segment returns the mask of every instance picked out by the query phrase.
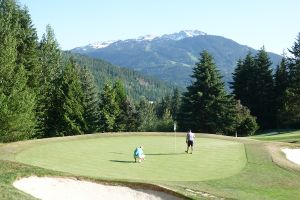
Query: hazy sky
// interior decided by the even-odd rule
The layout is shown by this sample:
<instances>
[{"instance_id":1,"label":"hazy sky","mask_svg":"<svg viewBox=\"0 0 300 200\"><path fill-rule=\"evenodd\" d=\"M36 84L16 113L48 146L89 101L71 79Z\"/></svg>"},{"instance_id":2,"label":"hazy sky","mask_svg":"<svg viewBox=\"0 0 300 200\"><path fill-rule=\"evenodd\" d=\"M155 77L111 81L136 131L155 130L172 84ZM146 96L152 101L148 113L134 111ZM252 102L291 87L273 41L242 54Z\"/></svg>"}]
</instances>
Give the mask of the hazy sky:
<instances>
[{"instance_id":1,"label":"hazy sky","mask_svg":"<svg viewBox=\"0 0 300 200\"><path fill-rule=\"evenodd\" d=\"M159 35L172 33L182 30L192 30L196 29L210 34L223 36L257 49L265 45L266 50L281 54L283 49L290 48L293 44L297 35L300 31L300 0L19 0L20 3L27 6L31 15L34 24L40 37L45 31L46 24L50 24L54 30L57 39L62 49L66 50L98 41L135 38L147 34Z\"/></svg>"}]
</instances>

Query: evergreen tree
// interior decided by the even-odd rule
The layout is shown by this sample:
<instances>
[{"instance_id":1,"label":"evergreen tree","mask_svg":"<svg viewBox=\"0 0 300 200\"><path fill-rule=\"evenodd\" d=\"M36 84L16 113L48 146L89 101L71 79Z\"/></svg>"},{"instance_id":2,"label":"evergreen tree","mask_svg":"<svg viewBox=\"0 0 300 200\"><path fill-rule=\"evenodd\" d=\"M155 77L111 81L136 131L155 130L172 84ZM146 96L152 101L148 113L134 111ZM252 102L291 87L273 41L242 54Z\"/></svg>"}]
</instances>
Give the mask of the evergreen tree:
<instances>
[{"instance_id":1,"label":"evergreen tree","mask_svg":"<svg viewBox=\"0 0 300 200\"><path fill-rule=\"evenodd\" d=\"M284 55L280 63L277 67L274 77L274 88L276 96L275 101L276 120L277 128L284 128L288 123L288 116L285 116L285 111L284 113L285 107L285 97L289 84L289 77L288 70L287 59Z\"/></svg>"},{"instance_id":2,"label":"evergreen tree","mask_svg":"<svg viewBox=\"0 0 300 200\"><path fill-rule=\"evenodd\" d=\"M87 128L84 120L83 93L79 76L75 68L75 64L73 60L70 61L66 66L63 72L61 89L61 101L63 102L61 112L62 119L61 117L60 122L61 126L59 132L63 135L75 135L82 134Z\"/></svg>"},{"instance_id":3,"label":"evergreen tree","mask_svg":"<svg viewBox=\"0 0 300 200\"><path fill-rule=\"evenodd\" d=\"M38 81L40 74L40 67L38 57L38 38L37 33L34 27L33 26L31 18L27 8L23 8L25 9L20 9L18 13L19 29L16 36L17 38L17 61L16 61L18 65L22 65L25 67L28 78L28 85L29 87L34 89L36 93L38 85Z\"/></svg>"},{"instance_id":4,"label":"evergreen tree","mask_svg":"<svg viewBox=\"0 0 300 200\"><path fill-rule=\"evenodd\" d=\"M230 83L231 85L232 92L237 100L240 100L242 104L248 107L253 107L253 102L255 102L256 98L254 97L254 93L255 93L253 85L254 83L253 78L255 74L255 64L254 59L250 52L246 55L246 56L244 60L238 60L237 65L237 66L234 71L233 76L233 82Z\"/></svg>"},{"instance_id":5,"label":"evergreen tree","mask_svg":"<svg viewBox=\"0 0 300 200\"><path fill-rule=\"evenodd\" d=\"M175 101L179 99L175 99L176 97L168 95L167 95L161 99L161 103L160 101L156 106L156 113L157 117L156 122L156 131L172 131L174 122L173 117L172 109L174 109L174 112L176 112L176 105L174 104L179 103Z\"/></svg>"},{"instance_id":6,"label":"evergreen tree","mask_svg":"<svg viewBox=\"0 0 300 200\"><path fill-rule=\"evenodd\" d=\"M129 112L129 105L125 105L130 102L128 101L127 103L127 96L125 90L121 81L119 80L117 80L114 82L113 89L115 93L116 102L118 107L119 112L115 122L114 129L116 131L125 131L126 129L126 122L127 124L126 116L126 112Z\"/></svg>"},{"instance_id":7,"label":"evergreen tree","mask_svg":"<svg viewBox=\"0 0 300 200\"><path fill-rule=\"evenodd\" d=\"M289 84L284 96L284 107L282 113L281 113L285 120L285 124L289 127L294 128L299 128L300 126L300 33L299 33L294 44L290 50L289 48L289 53L290 51L291 55L288 59Z\"/></svg>"},{"instance_id":8,"label":"evergreen tree","mask_svg":"<svg viewBox=\"0 0 300 200\"><path fill-rule=\"evenodd\" d=\"M173 95L171 101L171 113L173 121L176 121L177 120L177 116L180 108L180 94L178 89L176 87L173 91Z\"/></svg>"},{"instance_id":9,"label":"evergreen tree","mask_svg":"<svg viewBox=\"0 0 300 200\"><path fill-rule=\"evenodd\" d=\"M125 102L123 102L122 106L121 111L116 121L117 127L118 127L118 131L137 131L138 129L139 124L138 113L132 101L128 98L126 98Z\"/></svg>"},{"instance_id":10,"label":"evergreen tree","mask_svg":"<svg viewBox=\"0 0 300 200\"><path fill-rule=\"evenodd\" d=\"M171 110L172 103L171 101L171 97L170 95L166 95L166 96L162 98L160 102L158 103L157 107L156 111L157 109L157 117L161 119L162 119L166 112L166 111L170 112Z\"/></svg>"},{"instance_id":11,"label":"evergreen tree","mask_svg":"<svg viewBox=\"0 0 300 200\"><path fill-rule=\"evenodd\" d=\"M52 137L61 135L59 125L61 123L60 119L62 119L61 107L63 104L61 97L62 97L61 89L63 65L62 67L61 62L61 53L52 28L48 25L46 28L46 32L43 36L41 41L39 45L39 58L41 66L41 75L39 81L38 100L37 115L38 119L37 128L38 132L37 137Z\"/></svg>"},{"instance_id":12,"label":"evergreen tree","mask_svg":"<svg viewBox=\"0 0 300 200\"><path fill-rule=\"evenodd\" d=\"M112 86L108 83L106 83L101 94L100 99L100 128L101 126L100 130L107 132L114 131L114 129L115 123L120 111L119 110L119 106L116 99L116 95L115 91Z\"/></svg>"},{"instance_id":13,"label":"evergreen tree","mask_svg":"<svg viewBox=\"0 0 300 200\"><path fill-rule=\"evenodd\" d=\"M156 127L156 131L160 131L169 132L173 131L173 127L174 121L173 122L172 116L170 110L166 109L163 114L161 118L158 119Z\"/></svg>"},{"instance_id":14,"label":"evergreen tree","mask_svg":"<svg viewBox=\"0 0 300 200\"><path fill-rule=\"evenodd\" d=\"M83 115L86 123L87 129L84 131L87 133L92 133L98 130L99 126L100 115L99 110L99 96L97 87L95 86L94 77L86 67L84 67L80 69L80 73L81 85L83 93L83 103L84 115Z\"/></svg>"},{"instance_id":15,"label":"evergreen tree","mask_svg":"<svg viewBox=\"0 0 300 200\"><path fill-rule=\"evenodd\" d=\"M27 85L27 81L26 72L23 65L17 64L17 33L19 30L19 25L15 17L18 7L14 0L2 0L0 3L0 73L0 141L7 142L31 138L35 122L34 108L35 104L35 96Z\"/></svg>"},{"instance_id":16,"label":"evergreen tree","mask_svg":"<svg viewBox=\"0 0 300 200\"><path fill-rule=\"evenodd\" d=\"M116 101L120 107L121 108L123 103L126 101L127 97L127 95L124 87L120 79L119 79L115 81L113 87L114 90L116 94Z\"/></svg>"},{"instance_id":17,"label":"evergreen tree","mask_svg":"<svg viewBox=\"0 0 300 200\"><path fill-rule=\"evenodd\" d=\"M137 106L138 121L139 127L138 126L138 131L156 131L157 119L155 111L155 105L151 102L149 102L146 98L142 97Z\"/></svg>"},{"instance_id":18,"label":"evergreen tree","mask_svg":"<svg viewBox=\"0 0 300 200\"><path fill-rule=\"evenodd\" d=\"M275 124L274 125L275 119L275 104L274 97L275 99L273 77L271 67L272 63L264 47L260 50L259 50L255 58L256 72L256 76L254 80L255 82L254 88L256 92L254 93L256 97L256 101L252 103L254 104L253 108L249 107L252 112L253 110L253 116L257 116L257 120L260 125L264 128L274 128Z\"/></svg>"},{"instance_id":19,"label":"evergreen tree","mask_svg":"<svg viewBox=\"0 0 300 200\"><path fill-rule=\"evenodd\" d=\"M207 51L203 51L200 55L201 56L193 71L192 77L195 81L191 85L187 87L187 92L183 93L182 103L180 111L180 116L178 120L179 127L184 130L191 129L197 132L203 132L233 134L237 125L236 120L236 111L234 102L231 96L227 95L224 88L224 84L221 80L221 77L218 72L212 57Z\"/></svg>"},{"instance_id":20,"label":"evergreen tree","mask_svg":"<svg viewBox=\"0 0 300 200\"><path fill-rule=\"evenodd\" d=\"M233 93L236 99L241 101L241 103L250 109L252 115L256 116L259 124L263 128L271 128L275 125L273 123L275 119L274 98L274 86L272 72L270 69L271 63L267 53L263 47L254 58L250 53L246 56L244 60L239 60L236 68L233 74L233 80L231 88L233 89Z\"/></svg>"},{"instance_id":21,"label":"evergreen tree","mask_svg":"<svg viewBox=\"0 0 300 200\"><path fill-rule=\"evenodd\" d=\"M246 107L240 104L240 101L237 101L236 106L237 111L238 115L238 124L236 132L237 136L246 136L253 135L257 130L259 128L256 122L256 118L254 117L250 114L250 110Z\"/></svg>"}]
</instances>

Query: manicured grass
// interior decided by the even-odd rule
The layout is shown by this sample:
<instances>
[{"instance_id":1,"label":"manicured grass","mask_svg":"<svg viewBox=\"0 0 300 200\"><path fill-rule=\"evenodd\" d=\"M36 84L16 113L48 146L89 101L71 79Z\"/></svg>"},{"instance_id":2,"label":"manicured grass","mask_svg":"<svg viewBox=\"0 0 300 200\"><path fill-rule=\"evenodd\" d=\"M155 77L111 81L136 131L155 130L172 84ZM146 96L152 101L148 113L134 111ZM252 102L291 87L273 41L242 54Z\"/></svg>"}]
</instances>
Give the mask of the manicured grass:
<instances>
[{"instance_id":1,"label":"manicured grass","mask_svg":"<svg viewBox=\"0 0 300 200\"><path fill-rule=\"evenodd\" d=\"M0 160L0 199L35 199L13 188L11 184L16 178L33 175L44 176L79 176L83 178L87 176L94 181L123 181L116 184L135 184L148 183L163 186L193 199L264 199L269 200L278 199L287 200L300 198L300 166L292 170L279 162L274 163L274 158L286 159L279 149L286 143L275 143L243 138L236 138L203 134L197 135L197 139L194 154L185 154L184 135L178 136L175 150L175 141L173 135L159 134L151 134L147 136L143 134L136 135L132 134L96 134L96 135L29 141L0 145L0 159L8 159L9 161ZM139 145L143 145L147 155L145 163L133 163L132 154L134 148ZM43 167L35 167L11 161L20 161ZM269 147L278 153L273 155ZM53 171L45 168L50 168L64 172ZM205 197L209 194L216 198ZM296 146L300 144L287 144Z\"/></svg>"},{"instance_id":2,"label":"manicured grass","mask_svg":"<svg viewBox=\"0 0 300 200\"><path fill-rule=\"evenodd\" d=\"M184 137L177 137L175 147L175 140L173 136L128 136L126 137L103 137L91 139L86 139L74 141L68 141L51 143L35 146L20 153L16 156L16 160L28 164L59 171L69 172L74 174L109 179L145 180L149 181L199 181L229 177L241 171L244 167L246 163L246 158L243 143L207 138L202 138L197 140L193 154L187 154L183 151L186 149ZM143 145L146 156L146 161L142 163L135 163L133 160L133 151L137 145Z\"/></svg>"},{"instance_id":3,"label":"manicured grass","mask_svg":"<svg viewBox=\"0 0 300 200\"><path fill-rule=\"evenodd\" d=\"M300 131L282 131L280 132L276 132L273 134L263 134L255 136L252 136L251 138L259 140L268 141L278 141L292 143L300 143Z\"/></svg>"}]
</instances>

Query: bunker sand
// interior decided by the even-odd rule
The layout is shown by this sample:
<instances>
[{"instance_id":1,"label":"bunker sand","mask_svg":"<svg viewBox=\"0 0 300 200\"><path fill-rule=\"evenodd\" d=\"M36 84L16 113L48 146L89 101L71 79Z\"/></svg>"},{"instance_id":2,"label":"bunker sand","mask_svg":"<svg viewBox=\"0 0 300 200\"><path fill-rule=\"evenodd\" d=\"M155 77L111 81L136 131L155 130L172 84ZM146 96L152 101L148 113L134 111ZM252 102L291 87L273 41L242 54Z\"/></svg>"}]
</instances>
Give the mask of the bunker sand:
<instances>
[{"instance_id":1,"label":"bunker sand","mask_svg":"<svg viewBox=\"0 0 300 200\"><path fill-rule=\"evenodd\" d=\"M69 199L76 200L92 200L97 199L102 200L108 199L113 200L117 200L121 199L126 200L180 200L180 198L165 193L152 190L139 189L137 190L122 186L111 186L85 181L77 180L69 178L63 178L41 177L31 176L33 177L23 178L14 182L13 184L16 188L37 198L44 200L54 200L52 199L61 200Z\"/></svg>"}]
</instances>

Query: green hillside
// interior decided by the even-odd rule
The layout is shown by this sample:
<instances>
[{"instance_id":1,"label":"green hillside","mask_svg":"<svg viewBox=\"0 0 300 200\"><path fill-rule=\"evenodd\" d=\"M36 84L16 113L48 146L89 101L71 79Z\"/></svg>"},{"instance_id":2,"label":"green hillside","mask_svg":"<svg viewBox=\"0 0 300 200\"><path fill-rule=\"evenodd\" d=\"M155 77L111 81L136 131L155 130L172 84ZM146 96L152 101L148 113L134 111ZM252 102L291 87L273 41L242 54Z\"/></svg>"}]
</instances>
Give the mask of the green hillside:
<instances>
[{"instance_id":1,"label":"green hillside","mask_svg":"<svg viewBox=\"0 0 300 200\"><path fill-rule=\"evenodd\" d=\"M143 75L131 69L123 68L112 64L101 59L97 59L82 55L68 52L64 52L65 58L73 57L76 61L81 67L85 66L91 71L94 76L96 84L101 90L105 82L110 81L112 82L117 79L121 80L129 96L133 99L137 100L144 96L149 100L156 100L172 92L172 86L160 80Z\"/></svg>"}]
</instances>

